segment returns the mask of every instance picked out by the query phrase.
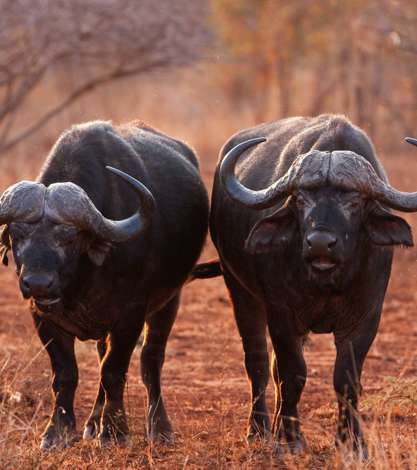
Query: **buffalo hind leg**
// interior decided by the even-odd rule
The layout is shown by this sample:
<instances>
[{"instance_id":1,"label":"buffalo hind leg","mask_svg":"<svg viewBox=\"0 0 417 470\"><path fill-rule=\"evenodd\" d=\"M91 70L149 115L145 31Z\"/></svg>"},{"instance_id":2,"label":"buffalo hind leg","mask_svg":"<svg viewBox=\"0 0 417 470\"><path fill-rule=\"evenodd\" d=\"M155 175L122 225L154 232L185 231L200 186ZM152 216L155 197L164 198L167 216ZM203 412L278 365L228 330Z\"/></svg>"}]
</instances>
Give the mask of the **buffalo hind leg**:
<instances>
[{"instance_id":1,"label":"buffalo hind leg","mask_svg":"<svg viewBox=\"0 0 417 470\"><path fill-rule=\"evenodd\" d=\"M267 438L270 434L270 423L265 395L269 377L269 362L266 338L266 316L262 308L256 300L229 274L225 273L224 277L231 296L234 309L235 318L243 346L245 359L245 366L251 388L251 409L248 422L247 437L249 442L257 438Z\"/></svg>"},{"instance_id":2,"label":"buffalo hind leg","mask_svg":"<svg viewBox=\"0 0 417 470\"><path fill-rule=\"evenodd\" d=\"M142 379L147 391L147 397L146 430L149 441L156 442L172 442L174 438L172 427L166 412L161 392L161 373L164 360L167 341L173 324L175 320L179 303L179 295L171 300L159 311L146 318L144 338L141 356L141 371Z\"/></svg>"},{"instance_id":3,"label":"buffalo hind leg","mask_svg":"<svg viewBox=\"0 0 417 470\"><path fill-rule=\"evenodd\" d=\"M100 379L99 387L93 408L86 422L84 427L83 438L85 440L89 440L93 439L99 435L100 429L100 422L104 405L105 399L105 393ZM106 338L101 338L103 339L98 340L96 345L99 358L99 363L100 365L106 353Z\"/></svg>"},{"instance_id":4,"label":"buffalo hind leg","mask_svg":"<svg viewBox=\"0 0 417 470\"><path fill-rule=\"evenodd\" d=\"M41 319L35 312L33 315L35 325L40 338L49 356L53 372L52 388L54 397L54 406L52 415L43 434L40 446L42 450L48 450L57 447L66 447L72 444L75 439L76 424L73 406L74 400L74 396L78 381L78 372L74 350L74 337L64 334L51 323Z\"/></svg>"},{"instance_id":5,"label":"buffalo hind leg","mask_svg":"<svg viewBox=\"0 0 417 470\"><path fill-rule=\"evenodd\" d=\"M277 442L283 437L285 438L291 451L296 452L304 451L307 447L307 445L301 430L297 407L306 381L307 370L302 351L302 338L278 338L271 335L274 348L272 363L272 371L275 384L275 393L276 399L273 424L273 432Z\"/></svg>"},{"instance_id":6,"label":"buffalo hind leg","mask_svg":"<svg viewBox=\"0 0 417 470\"><path fill-rule=\"evenodd\" d=\"M101 384L104 390L105 400L102 415L99 438L102 446L106 445L112 441L118 444L125 444L128 438L128 426L124 406L123 397L127 373L131 356L143 327L144 320L142 315L137 312L132 312L127 314L124 321L109 333L106 353L101 364Z\"/></svg>"}]
</instances>

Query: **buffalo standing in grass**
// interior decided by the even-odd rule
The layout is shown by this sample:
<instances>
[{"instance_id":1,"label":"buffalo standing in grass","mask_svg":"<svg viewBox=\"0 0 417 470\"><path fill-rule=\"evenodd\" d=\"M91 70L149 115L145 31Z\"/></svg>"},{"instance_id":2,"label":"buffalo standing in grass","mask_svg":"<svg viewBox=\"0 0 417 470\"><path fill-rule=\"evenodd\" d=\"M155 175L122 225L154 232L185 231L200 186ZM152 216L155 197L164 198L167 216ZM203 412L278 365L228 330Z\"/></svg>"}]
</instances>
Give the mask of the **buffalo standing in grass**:
<instances>
[{"instance_id":1,"label":"buffalo standing in grass","mask_svg":"<svg viewBox=\"0 0 417 470\"><path fill-rule=\"evenodd\" d=\"M22 295L31 299L31 310L38 333L50 357L53 373L52 387L55 401L52 416L43 436L41 447L45 449L72 442L75 429L73 402L78 378L73 339L96 339L100 361L101 379L95 404L84 428L84 438L92 438L98 434L102 445L112 439L122 443L129 432L123 404L123 392L130 358L145 323L144 341L141 356L141 374L148 393L147 430L149 440L172 439L173 433L161 395L160 377L167 339L176 316L181 288L189 275L201 251L208 226L208 203L206 191L200 178L196 156L186 145L144 126L132 125L117 128L106 122L92 122L76 126L63 134L53 148L36 182L21 181L7 189L0 199L0 223L4 225L2 236L3 261L7 263L7 249L12 248ZM119 168L131 176L113 169L106 170L106 165Z\"/></svg>"},{"instance_id":2,"label":"buffalo standing in grass","mask_svg":"<svg viewBox=\"0 0 417 470\"><path fill-rule=\"evenodd\" d=\"M300 428L297 407L306 379L307 371L303 355L303 342L309 332L334 334L337 354L334 372L334 386L339 404L337 442L345 442L349 437L355 448L367 453L356 412L363 362L376 334L390 273L394 245L412 246L413 242L410 227L403 219L390 213L387 208L409 211L417 211L417 193L402 193L390 186L372 145L366 134L342 116L325 115L314 118L296 117L258 126L238 133L224 145L215 178L212 203L211 234L220 255L226 283L231 295L237 325L242 339L247 373L251 384L252 406L247 437L264 436L271 431L265 400L265 391L269 377L267 346L265 335L267 326L273 343L272 371L276 388L276 403L272 429L277 440L284 435L292 450L302 449L306 445Z\"/></svg>"}]
</instances>

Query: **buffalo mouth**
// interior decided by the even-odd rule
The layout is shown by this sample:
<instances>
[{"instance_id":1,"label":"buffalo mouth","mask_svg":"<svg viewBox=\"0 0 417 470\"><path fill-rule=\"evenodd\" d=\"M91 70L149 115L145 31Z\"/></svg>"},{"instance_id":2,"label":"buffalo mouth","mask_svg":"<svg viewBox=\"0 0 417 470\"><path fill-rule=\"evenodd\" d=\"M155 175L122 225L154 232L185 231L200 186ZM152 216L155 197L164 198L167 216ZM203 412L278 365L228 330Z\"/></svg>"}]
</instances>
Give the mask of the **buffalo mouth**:
<instances>
[{"instance_id":1,"label":"buffalo mouth","mask_svg":"<svg viewBox=\"0 0 417 470\"><path fill-rule=\"evenodd\" d=\"M54 298L33 298L33 301L38 309L42 311L49 312L56 311L54 310L59 310L62 305L61 301L62 300L58 297Z\"/></svg>"},{"instance_id":2,"label":"buffalo mouth","mask_svg":"<svg viewBox=\"0 0 417 470\"><path fill-rule=\"evenodd\" d=\"M314 272L318 273L322 273L324 274L333 272L337 267L338 263L334 260L330 258L326 257L316 257L318 258L307 259L308 263Z\"/></svg>"},{"instance_id":3,"label":"buffalo mouth","mask_svg":"<svg viewBox=\"0 0 417 470\"><path fill-rule=\"evenodd\" d=\"M323 258L318 258L311 261L311 266L316 270L324 272L325 271L329 271L334 269L337 265L337 263L329 259Z\"/></svg>"}]
</instances>

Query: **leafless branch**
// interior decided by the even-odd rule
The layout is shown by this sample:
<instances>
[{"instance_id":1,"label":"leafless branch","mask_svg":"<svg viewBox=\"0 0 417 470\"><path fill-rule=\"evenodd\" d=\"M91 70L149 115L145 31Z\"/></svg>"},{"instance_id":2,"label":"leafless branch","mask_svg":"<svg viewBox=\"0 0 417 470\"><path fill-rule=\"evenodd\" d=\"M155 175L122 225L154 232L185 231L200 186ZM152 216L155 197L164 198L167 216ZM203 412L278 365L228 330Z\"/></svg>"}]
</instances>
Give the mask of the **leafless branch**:
<instances>
[{"instance_id":1,"label":"leafless branch","mask_svg":"<svg viewBox=\"0 0 417 470\"><path fill-rule=\"evenodd\" d=\"M197 59L209 35L205 26L206 1L190 2L186 0L157 0L74 0L70 2L63 0L0 0L0 106L0 154L4 153L39 130L58 114L81 97L100 86L111 81L165 67L187 64ZM20 110L31 93L52 70L73 70L74 78L65 97L44 114L39 116L34 123L24 130L15 129L12 117Z\"/></svg>"},{"instance_id":2,"label":"leafless branch","mask_svg":"<svg viewBox=\"0 0 417 470\"><path fill-rule=\"evenodd\" d=\"M76 101L86 94L99 87L109 82L116 81L134 75L138 75L145 72L148 72L148 67L144 66L129 70L124 70L116 71L107 75L92 79L77 88L60 103L41 116L39 118L36 123L19 133L0 147L0 154L6 152L19 143L32 135L47 124L50 120ZM165 63L161 62L160 64L155 63L151 66L154 71L159 67L166 67Z\"/></svg>"}]
</instances>

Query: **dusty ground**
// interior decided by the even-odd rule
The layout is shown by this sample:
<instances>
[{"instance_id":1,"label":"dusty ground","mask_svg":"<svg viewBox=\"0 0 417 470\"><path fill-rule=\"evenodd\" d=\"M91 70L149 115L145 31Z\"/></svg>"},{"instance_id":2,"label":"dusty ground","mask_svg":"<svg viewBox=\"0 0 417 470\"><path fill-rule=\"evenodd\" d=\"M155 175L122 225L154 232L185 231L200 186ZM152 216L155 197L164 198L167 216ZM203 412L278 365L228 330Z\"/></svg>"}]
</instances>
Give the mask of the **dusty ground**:
<instances>
[{"instance_id":1,"label":"dusty ground","mask_svg":"<svg viewBox=\"0 0 417 470\"><path fill-rule=\"evenodd\" d=\"M305 433L312 451L296 460L289 455L273 457L269 444L247 447L244 438L249 400L248 386L244 372L242 351L226 289L221 278L195 282L185 288L181 308L169 342L163 376L163 388L168 410L177 434L176 444L170 447L148 447L144 437L144 415L145 393L138 374L138 350L134 355L130 370L126 399L132 435L132 446L126 449L100 450L95 443L78 443L71 449L45 455L36 450L50 410L50 370L47 356L41 349L25 305L18 292L12 267L0 269L0 384L3 402L0 406L0 469L15 468L202 468L328 468L356 466L335 453L333 443L334 439L336 403L332 387L332 373L334 350L331 335L313 335L305 350L309 374L300 409ZM379 333L366 362L363 378L364 391L362 405L372 458L366 468L417 468L417 249L397 250L394 267ZM77 343L80 379L76 402L76 409L79 431L92 403L98 381L98 367L93 343ZM406 190L417 189L417 161L410 153L401 157L385 156L384 162L393 183ZM213 164L204 162L204 177L210 183ZM417 233L417 215L406 216ZM215 255L213 247L208 243L204 259ZM272 408L272 385L269 386L269 399Z\"/></svg>"}]
</instances>

